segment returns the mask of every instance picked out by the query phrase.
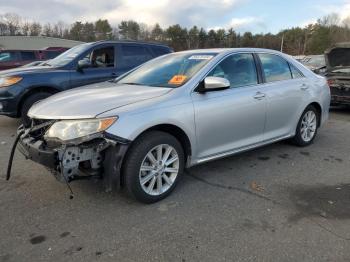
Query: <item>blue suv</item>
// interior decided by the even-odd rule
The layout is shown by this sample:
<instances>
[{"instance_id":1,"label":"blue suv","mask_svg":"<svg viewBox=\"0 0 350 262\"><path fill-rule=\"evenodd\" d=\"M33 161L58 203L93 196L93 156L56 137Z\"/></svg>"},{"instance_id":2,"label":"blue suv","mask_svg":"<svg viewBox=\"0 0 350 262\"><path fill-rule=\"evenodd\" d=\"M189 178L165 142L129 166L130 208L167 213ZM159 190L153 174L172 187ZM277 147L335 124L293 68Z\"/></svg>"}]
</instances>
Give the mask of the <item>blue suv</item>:
<instances>
[{"instance_id":1,"label":"blue suv","mask_svg":"<svg viewBox=\"0 0 350 262\"><path fill-rule=\"evenodd\" d=\"M162 55L172 52L172 49L164 45L159 44L124 41L101 41L83 44L74 47L55 58L44 63L39 66L13 69L0 72L0 115L5 115L11 117L21 117L24 124L29 126L30 122L27 113L30 107L36 102L46 98L55 93L76 87L109 80L115 78L149 60Z\"/></svg>"}]
</instances>

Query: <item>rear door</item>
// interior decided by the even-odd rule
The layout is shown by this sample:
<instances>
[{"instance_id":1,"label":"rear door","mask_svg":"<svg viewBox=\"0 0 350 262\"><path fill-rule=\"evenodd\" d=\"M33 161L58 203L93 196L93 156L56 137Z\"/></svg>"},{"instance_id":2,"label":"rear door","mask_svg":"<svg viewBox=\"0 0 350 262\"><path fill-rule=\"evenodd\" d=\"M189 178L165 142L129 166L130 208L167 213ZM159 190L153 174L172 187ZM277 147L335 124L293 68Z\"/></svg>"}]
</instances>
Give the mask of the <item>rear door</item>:
<instances>
[{"instance_id":1,"label":"rear door","mask_svg":"<svg viewBox=\"0 0 350 262\"><path fill-rule=\"evenodd\" d=\"M303 101L308 99L308 84L306 79L299 70L282 57L276 54L260 53L258 56L261 62L263 77L264 75L265 82L261 87L261 92L265 94L267 99L267 105L266 122L264 138L265 140L278 139L289 135L296 127L295 119L299 119L299 114L301 110L301 106L306 103Z\"/></svg>"},{"instance_id":2,"label":"rear door","mask_svg":"<svg viewBox=\"0 0 350 262\"><path fill-rule=\"evenodd\" d=\"M118 76L133 69L134 68L148 61L153 58L153 56L147 45L138 44L132 43L123 43L119 44L118 52L117 67L117 72Z\"/></svg>"},{"instance_id":3,"label":"rear door","mask_svg":"<svg viewBox=\"0 0 350 262\"><path fill-rule=\"evenodd\" d=\"M80 70L74 69L71 72L71 87L76 87L96 83L105 81L113 79L117 76L116 59L116 46L113 44L96 47L86 52L83 56L79 58L80 60L84 59L90 61L91 65L89 68L85 68ZM78 66L76 63L76 69Z\"/></svg>"},{"instance_id":4,"label":"rear door","mask_svg":"<svg viewBox=\"0 0 350 262\"><path fill-rule=\"evenodd\" d=\"M198 149L198 157L202 159L220 154L230 153L230 151L237 150L261 142L264 130L266 107L266 101L260 90L255 60L251 53L241 53L237 54L233 54L222 60L207 76L223 77L229 80L231 85L229 89L219 91L207 92L203 94L195 92L192 95L195 113L196 133Z\"/></svg>"}]
</instances>

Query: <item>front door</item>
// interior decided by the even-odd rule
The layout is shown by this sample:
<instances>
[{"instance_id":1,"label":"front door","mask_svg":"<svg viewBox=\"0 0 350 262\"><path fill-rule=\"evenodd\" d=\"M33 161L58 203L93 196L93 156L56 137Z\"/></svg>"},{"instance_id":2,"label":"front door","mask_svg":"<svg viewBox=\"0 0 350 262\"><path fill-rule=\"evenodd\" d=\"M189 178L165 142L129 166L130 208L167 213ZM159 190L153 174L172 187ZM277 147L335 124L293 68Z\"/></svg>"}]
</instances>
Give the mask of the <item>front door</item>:
<instances>
[{"instance_id":1,"label":"front door","mask_svg":"<svg viewBox=\"0 0 350 262\"><path fill-rule=\"evenodd\" d=\"M249 53L237 53L229 56L222 61L210 72L208 76L224 77L230 81L230 88L225 90L220 91L208 92L203 94L194 92L192 96L194 106L195 116L198 155L199 159L227 153L231 151L250 146L260 142L263 138L266 108L266 100L259 87L256 66L253 55Z\"/></svg>"},{"instance_id":2,"label":"front door","mask_svg":"<svg viewBox=\"0 0 350 262\"><path fill-rule=\"evenodd\" d=\"M71 88L95 83L106 81L117 77L116 70L116 51L114 45L106 45L108 46L98 47L87 53L82 59L89 60L90 67L78 70L73 69L71 72Z\"/></svg>"}]
</instances>

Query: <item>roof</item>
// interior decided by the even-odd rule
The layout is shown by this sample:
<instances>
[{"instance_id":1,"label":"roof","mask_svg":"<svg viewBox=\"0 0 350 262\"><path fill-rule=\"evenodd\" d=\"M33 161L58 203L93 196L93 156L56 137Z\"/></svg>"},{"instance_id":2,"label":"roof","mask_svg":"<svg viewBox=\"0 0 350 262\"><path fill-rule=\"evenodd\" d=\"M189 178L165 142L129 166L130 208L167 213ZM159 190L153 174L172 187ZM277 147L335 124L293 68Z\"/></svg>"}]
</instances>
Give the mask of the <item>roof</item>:
<instances>
[{"instance_id":1,"label":"roof","mask_svg":"<svg viewBox=\"0 0 350 262\"><path fill-rule=\"evenodd\" d=\"M83 42L64 39L50 37L40 36L0 36L0 49L5 50L40 50L45 49L49 47L61 47L70 48L77 45L82 44Z\"/></svg>"},{"instance_id":2,"label":"roof","mask_svg":"<svg viewBox=\"0 0 350 262\"><path fill-rule=\"evenodd\" d=\"M138 41L134 40L102 40L95 42L91 42L91 44L110 43L110 44L125 43L141 44L150 45L154 45L161 46L169 48L167 45L161 43L153 42Z\"/></svg>"},{"instance_id":3,"label":"roof","mask_svg":"<svg viewBox=\"0 0 350 262\"><path fill-rule=\"evenodd\" d=\"M220 53L225 54L223 53L240 52L266 52L278 54L282 54L281 52L274 50L270 49L254 48L211 48L209 49L199 49L182 51L179 53ZM286 55L288 54L283 54Z\"/></svg>"}]
</instances>

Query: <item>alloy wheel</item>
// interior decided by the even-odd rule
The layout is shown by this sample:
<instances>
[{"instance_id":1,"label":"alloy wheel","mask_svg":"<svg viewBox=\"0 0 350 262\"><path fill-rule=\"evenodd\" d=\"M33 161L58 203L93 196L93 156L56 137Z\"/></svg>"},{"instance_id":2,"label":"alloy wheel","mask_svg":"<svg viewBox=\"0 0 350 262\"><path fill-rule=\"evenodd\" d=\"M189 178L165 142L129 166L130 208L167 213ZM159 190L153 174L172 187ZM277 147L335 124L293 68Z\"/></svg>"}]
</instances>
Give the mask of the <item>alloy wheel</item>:
<instances>
[{"instance_id":1,"label":"alloy wheel","mask_svg":"<svg viewBox=\"0 0 350 262\"><path fill-rule=\"evenodd\" d=\"M305 113L302 119L301 125L300 126L300 130L301 138L306 142L308 142L312 140L315 135L317 126L317 119L316 115L314 111L310 110Z\"/></svg>"},{"instance_id":2,"label":"alloy wheel","mask_svg":"<svg viewBox=\"0 0 350 262\"><path fill-rule=\"evenodd\" d=\"M169 190L174 183L179 172L179 157L174 147L167 144L162 144L153 148L147 153L142 162L140 167L139 174L139 180L142 188L146 193L150 195L157 196L162 194Z\"/></svg>"}]
</instances>

